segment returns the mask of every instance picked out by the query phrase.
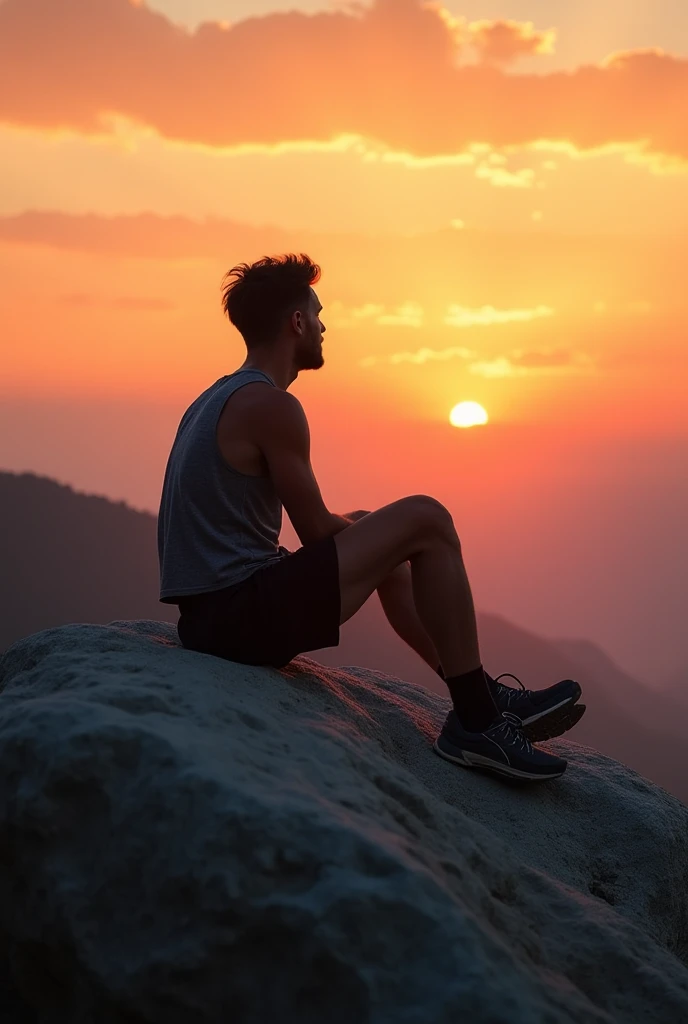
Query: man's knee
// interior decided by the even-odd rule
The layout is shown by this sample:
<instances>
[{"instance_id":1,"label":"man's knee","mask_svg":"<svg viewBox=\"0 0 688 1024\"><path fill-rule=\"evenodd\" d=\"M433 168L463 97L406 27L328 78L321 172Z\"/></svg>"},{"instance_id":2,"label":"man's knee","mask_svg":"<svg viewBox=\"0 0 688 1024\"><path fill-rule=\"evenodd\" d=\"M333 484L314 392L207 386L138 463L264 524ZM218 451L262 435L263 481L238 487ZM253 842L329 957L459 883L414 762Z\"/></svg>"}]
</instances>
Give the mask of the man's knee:
<instances>
[{"instance_id":1,"label":"man's knee","mask_svg":"<svg viewBox=\"0 0 688 1024\"><path fill-rule=\"evenodd\" d=\"M400 499L397 503L403 510L404 514L413 518L424 525L428 524L445 526L449 524L453 525L453 520L450 512L440 501L431 496L423 494L417 494ZM359 510L343 514L345 518L355 522L370 514L369 510Z\"/></svg>"},{"instance_id":2,"label":"man's knee","mask_svg":"<svg viewBox=\"0 0 688 1024\"><path fill-rule=\"evenodd\" d=\"M431 496L423 494L416 494L401 500L405 503L405 508L421 530L428 530L444 532L449 531L454 532L453 520L450 512L440 501Z\"/></svg>"}]
</instances>

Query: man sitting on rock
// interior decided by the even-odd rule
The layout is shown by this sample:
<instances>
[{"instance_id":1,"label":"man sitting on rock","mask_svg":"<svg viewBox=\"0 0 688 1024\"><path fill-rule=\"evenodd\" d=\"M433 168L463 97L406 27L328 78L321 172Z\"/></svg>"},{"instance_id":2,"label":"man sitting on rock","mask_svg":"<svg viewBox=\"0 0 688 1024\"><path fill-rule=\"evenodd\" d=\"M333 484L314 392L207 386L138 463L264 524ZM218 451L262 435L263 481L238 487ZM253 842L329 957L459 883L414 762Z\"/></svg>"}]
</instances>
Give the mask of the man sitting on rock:
<instances>
[{"instance_id":1,"label":"man sitting on rock","mask_svg":"<svg viewBox=\"0 0 688 1024\"><path fill-rule=\"evenodd\" d=\"M568 679L540 691L505 686L487 675L482 666L473 600L452 515L437 499L421 494L401 498L375 511L336 515L327 510L311 467L309 426L301 403L287 390L300 372L324 366L322 306L314 289L321 271L306 255L285 255L235 267L223 279L222 301L225 313L244 338L248 355L241 367L216 381L191 403L181 419L166 468L158 520L161 602L179 605L178 633L185 648L244 663L282 667L298 654L339 644L339 629L376 590L394 629L444 678L454 705L433 748L448 761L527 781L562 776L567 762L531 744L568 731L583 714L580 684ZM293 553L278 544L284 506L303 545Z\"/></svg>"}]
</instances>

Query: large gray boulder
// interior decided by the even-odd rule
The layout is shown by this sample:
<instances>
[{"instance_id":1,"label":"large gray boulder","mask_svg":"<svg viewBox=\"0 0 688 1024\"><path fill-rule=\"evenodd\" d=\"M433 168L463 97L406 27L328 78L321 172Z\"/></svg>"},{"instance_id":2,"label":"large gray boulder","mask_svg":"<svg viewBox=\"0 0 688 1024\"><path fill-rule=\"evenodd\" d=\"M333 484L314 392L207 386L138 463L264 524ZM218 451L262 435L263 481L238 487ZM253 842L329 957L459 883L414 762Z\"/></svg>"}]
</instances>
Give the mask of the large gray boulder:
<instances>
[{"instance_id":1,"label":"large gray boulder","mask_svg":"<svg viewBox=\"0 0 688 1024\"><path fill-rule=\"evenodd\" d=\"M438 758L431 748L449 702L420 687L364 668L329 669L302 655L282 670L244 666L181 649L174 626L151 620L52 628L14 643L0 661L0 975L10 1022L217 1024L584 1024L688 1021L688 811L680 802L625 767L573 742L551 743L571 763L561 780L519 788L456 767Z\"/></svg>"}]
</instances>

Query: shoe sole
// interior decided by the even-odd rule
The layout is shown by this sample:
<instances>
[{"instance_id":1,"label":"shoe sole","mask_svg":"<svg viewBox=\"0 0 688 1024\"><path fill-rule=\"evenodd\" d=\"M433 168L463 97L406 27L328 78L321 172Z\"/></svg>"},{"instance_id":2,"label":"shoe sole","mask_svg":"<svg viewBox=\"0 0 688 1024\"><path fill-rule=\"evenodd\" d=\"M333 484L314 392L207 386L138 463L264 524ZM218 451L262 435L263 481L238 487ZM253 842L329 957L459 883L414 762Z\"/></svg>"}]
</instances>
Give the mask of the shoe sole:
<instances>
[{"instance_id":1,"label":"shoe sole","mask_svg":"<svg viewBox=\"0 0 688 1024\"><path fill-rule=\"evenodd\" d=\"M586 710L586 704L576 704L572 701L567 701L566 703L539 717L523 723L522 728L523 733L531 743L539 742L558 737L571 729L579 722Z\"/></svg>"},{"instance_id":2,"label":"shoe sole","mask_svg":"<svg viewBox=\"0 0 688 1024\"><path fill-rule=\"evenodd\" d=\"M440 757L462 767L477 769L482 769L506 778L531 781L545 781L561 777L566 769L566 763L562 769L547 774L526 772L501 763L495 762L484 756L476 753L463 751L461 756L452 755L442 750L436 740L432 747Z\"/></svg>"}]
</instances>

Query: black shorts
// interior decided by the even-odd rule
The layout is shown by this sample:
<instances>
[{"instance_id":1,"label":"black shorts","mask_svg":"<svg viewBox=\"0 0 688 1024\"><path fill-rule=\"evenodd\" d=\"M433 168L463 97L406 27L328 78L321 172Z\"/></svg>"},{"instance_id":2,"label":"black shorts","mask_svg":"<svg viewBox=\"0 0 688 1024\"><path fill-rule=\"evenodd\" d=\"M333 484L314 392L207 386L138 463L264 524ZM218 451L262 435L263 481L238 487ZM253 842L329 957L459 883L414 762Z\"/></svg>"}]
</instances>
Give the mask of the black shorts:
<instances>
[{"instance_id":1,"label":"black shorts","mask_svg":"<svg viewBox=\"0 0 688 1024\"><path fill-rule=\"evenodd\" d=\"M293 553L256 570L247 580L213 592L181 597L179 601L180 618L177 626L180 640L184 648L247 664L282 667L300 653L338 645L341 607L338 557L334 534L304 546Z\"/></svg>"}]
</instances>

